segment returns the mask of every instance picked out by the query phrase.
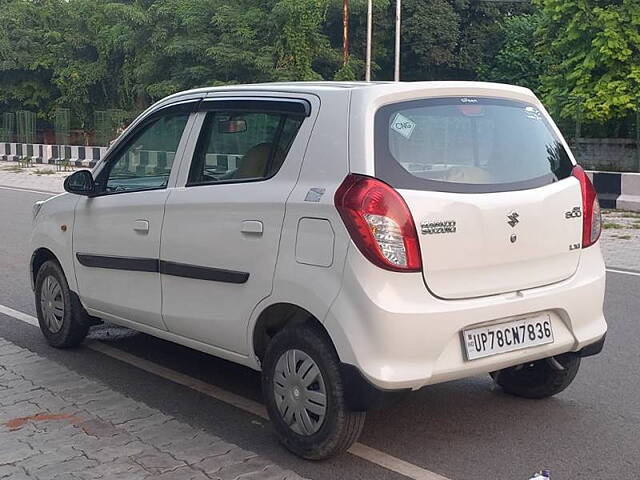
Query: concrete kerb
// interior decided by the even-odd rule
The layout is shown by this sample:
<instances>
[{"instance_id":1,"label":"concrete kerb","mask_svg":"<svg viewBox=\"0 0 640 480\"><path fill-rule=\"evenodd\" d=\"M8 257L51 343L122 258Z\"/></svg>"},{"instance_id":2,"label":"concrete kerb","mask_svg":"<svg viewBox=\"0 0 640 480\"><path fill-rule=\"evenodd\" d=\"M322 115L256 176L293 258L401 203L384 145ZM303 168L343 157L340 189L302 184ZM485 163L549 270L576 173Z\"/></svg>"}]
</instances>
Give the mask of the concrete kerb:
<instances>
[{"instance_id":1,"label":"concrete kerb","mask_svg":"<svg viewBox=\"0 0 640 480\"><path fill-rule=\"evenodd\" d=\"M588 174L592 180L596 189L600 203L602 208L619 209L640 212L640 173L625 173L615 172L591 171Z\"/></svg>"},{"instance_id":2,"label":"concrete kerb","mask_svg":"<svg viewBox=\"0 0 640 480\"><path fill-rule=\"evenodd\" d=\"M17 162L27 157L33 163L55 165L66 163L70 166L84 168L93 168L98 161L103 158L107 150L107 147L83 146L53 145L35 144L10 143L0 143L0 160Z\"/></svg>"}]
</instances>

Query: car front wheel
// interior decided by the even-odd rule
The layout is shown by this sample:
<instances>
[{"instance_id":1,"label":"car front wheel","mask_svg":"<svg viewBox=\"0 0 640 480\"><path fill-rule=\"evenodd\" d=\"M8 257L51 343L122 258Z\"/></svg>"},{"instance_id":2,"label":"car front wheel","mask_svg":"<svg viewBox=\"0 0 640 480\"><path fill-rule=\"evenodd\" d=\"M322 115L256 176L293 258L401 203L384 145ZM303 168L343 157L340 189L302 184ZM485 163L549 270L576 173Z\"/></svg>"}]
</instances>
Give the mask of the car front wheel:
<instances>
[{"instance_id":1,"label":"car front wheel","mask_svg":"<svg viewBox=\"0 0 640 480\"><path fill-rule=\"evenodd\" d=\"M263 367L263 393L269 414L279 439L290 451L303 458L313 460L325 459L345 451L358 439L364 424L366 413L350 411L345 404L343 383L339 368L339 361L332 347L320 332L306 324L284 329L273 338L266 351Z\"/></svg>"},{"instance_id":2,"label":"car front wheel","mask_svg":"<svg viewBox=\"0 0 640 480\"><path fill-rule=\"evenodd\" d=\"M48 343L57 348L66 348L75 346L81 343L88 333L89 323L86 313L79 301L71 292L62 269L56 261L51 260L44 263L38 271L35 285L36 309L40 328Z\"/></svg>"}]
</instances>

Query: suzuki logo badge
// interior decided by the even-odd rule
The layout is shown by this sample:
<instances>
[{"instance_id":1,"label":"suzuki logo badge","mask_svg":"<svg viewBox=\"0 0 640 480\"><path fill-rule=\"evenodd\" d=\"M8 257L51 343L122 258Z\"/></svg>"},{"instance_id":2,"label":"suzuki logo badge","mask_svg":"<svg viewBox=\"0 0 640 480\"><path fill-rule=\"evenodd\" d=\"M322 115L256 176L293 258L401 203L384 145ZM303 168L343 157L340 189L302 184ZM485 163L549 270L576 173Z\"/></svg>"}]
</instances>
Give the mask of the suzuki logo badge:
<instances>
[{"instance_id":1,"label":"suzuki logo badge","mask_svg":"<svg viewBox=\"0 0 640 480\"><path fill-rule=\"evenodd\" d=\"M515 227L519 222L518 217L519 219L519 214L515 211L508 215L507 216L508 220L508 224L512 227Z\"/></svg>"}]
</instances>

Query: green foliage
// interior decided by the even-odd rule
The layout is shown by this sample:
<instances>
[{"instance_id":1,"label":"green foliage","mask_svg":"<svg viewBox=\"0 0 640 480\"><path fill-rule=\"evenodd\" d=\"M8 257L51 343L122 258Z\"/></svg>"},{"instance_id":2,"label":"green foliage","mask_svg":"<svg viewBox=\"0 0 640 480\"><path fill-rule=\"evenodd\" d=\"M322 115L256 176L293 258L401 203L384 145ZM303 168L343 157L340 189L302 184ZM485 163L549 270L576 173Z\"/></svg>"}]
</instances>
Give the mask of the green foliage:
<instances>
[{"instance_id":1,"label":"green foliage","mask_svg":"<svg viewBox=\"0 0 640 480\"><path fill-rule=\"evenodd\" d=\"M347 62L346 64L341 67L335 75L334 80L339 81L356 81L356 76L354 72L352 67L351 62Z\"/></svg>"},{"instance_id":2,"label":"green foliage","mask_svg":"<svg viewBox=\"0 0 640 480\"><path fill-rule=\"evenodd\" d=\"M506 18L501 24L501 31L504 39L501 47L494 57L494 61L489 65L483 65L484 70L480 69L481 76L487 80L523 86L536 90L539 86L539 77L544 72L543 65L544 52L535 53L536 43L536 33L540 24L540 18L538 14L526 14Z\"/></svg>"},{"instance_id":3,"label":"green foliage","mask_svg":"<svg viewBox=\"0 0 640 480\"><path fill-rule=\"evenodd\" d=\"M325 50L330 49L328 40L321 32L321 27L324 17L326 6L326 0L279 0L273 10L276 25L282 30L276 41L276 69L282 78L288 80L322 80L322 76L313 70L312 63L316 56L321 56Z\"/></svg>"},{"instance_id":4,"label":"green foliage","mask_svg":"<svg viewBox=\"0 0 640 480\"><path fill-rule=\"evenodd\" d=\"M4 2L0 11L2 26L0 30L0 104L9 107L13 111L23 108L27 108L42 111L57 97L58 91L51 84L52 56L46 53L46 43L56 41L49 36L50 26L55 20L55 13L61 2L53 0L35 3L19 1Z\"/></svg>"},{"instance_id":5,"label":"green foliage","mask_svg":"<svg viewBox=\"0 0 640 480\"><path fill-rule=\"evenodd\" d=\"M93 129L96 125L95 111L123 110L134 115L154 101L179 90L214 85L293 80L364 79L367 0L350 0L350 61L342 67L342 0L0 0L0 112L32 111L53 126L57 109L70 108L73 128ZM542 94L546 104L566 118L575 118L582 109L584 120L626 122L627 127L640 95L640 5L638 0L535 0L533 4L468 0L402 0L402 80L462 79L499 81L527 86ZM374 0L372 68L374 80L393 79L395 0Z\"/></svg>"},{"instance_id":6,"label":"green foliage","mask_svg":"<svg viewBox=\"0 0 640 480\"><path fill-rule=\"evenodd\" d=\"M451 3L445 0L407 0L405 4L404 14L406 18L404 25L402 42L403 46L403 62L417 67L411 74L411 78L433 78L442 67L458 67L457 49L461 33L460 14Z\"/></svg>"},{"instance_id":7,"label":"green foliage","mask_svg":"<svg viewBox=\"0 0 640 480\"><path fill-rule=\"evenodd\" d=\"M538 51L546 54L545 74L541 76L541 88L548 103L556 106L564 117L574 117L581 113L585 118L602 122L616 118L623 118L639 107L640 87L640 5L637 0L620 0L616 2L601 0L536 0L542 12Z\"/></svg>"}]
</instances>

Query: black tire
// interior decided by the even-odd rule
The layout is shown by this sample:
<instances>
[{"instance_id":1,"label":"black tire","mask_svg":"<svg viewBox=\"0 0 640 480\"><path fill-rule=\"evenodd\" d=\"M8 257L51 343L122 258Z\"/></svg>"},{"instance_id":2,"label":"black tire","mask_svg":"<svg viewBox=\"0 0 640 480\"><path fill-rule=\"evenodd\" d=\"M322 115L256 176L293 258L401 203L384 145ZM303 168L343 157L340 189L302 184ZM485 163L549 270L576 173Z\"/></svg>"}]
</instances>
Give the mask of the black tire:
<instances>
[{"instance_id":1,"label":"black tire","mask_svg":"<svg viewBox=\"0 0 640 480\"><path fill-rule=\"evenodd\" d=\"M544 359L518 366L508 368L490 373L494 380L506 393L521 397L533 399L543 399L558 394L567 388L575 378L579 369L581 358L572 352L553 357L565 370L560 370L552 366L548 359Z\"/></svg>"},{"instance_id":2,"label":"black tire","mask_svg":"<svg viewBox=\"0 0 640 480\"><path fill-rule=\"evenodd\" d=\"M339 367L339 361L333 347L320 332L308 325L299 325L282 330L274 337L268 346L264 358L262 378L263 394L269 415L280 440L291 452L305 459L314 460L326 459L346 451L359 438L367 413L350 411L345 404L343 381ZM293 350L298 351L311 358L319 370L326 399L326 410L322 421L317 420L318 430L314 433L300 434L284 420L277 403L275 389L276 367L281 357ZM281 405L284 397L280 396ZM293 416L297 422L296 412ZM304 364L300 362L301 369Z\"/></svg>"},{"instance_id":3,"label":"black tire","mask_svg":"<svg viewBox=\"0 0 640 480\"><path fill-rule=\"evenodd\" d=\"M67 348L76 346L82 342L88 333L90 323L87 314L76 295L70 291L66 278L59 264L53 260L49 260L42 265L37 273L35 287L36 309L40 328L45 338L50 345L57 348ZM52 327L45 317L42 302L43 294L44 284L51 277L59 284L60 294L55 298L64 305L64 312L60 316L61 324L58 328Z\"/></svg>"}]
</instances>

